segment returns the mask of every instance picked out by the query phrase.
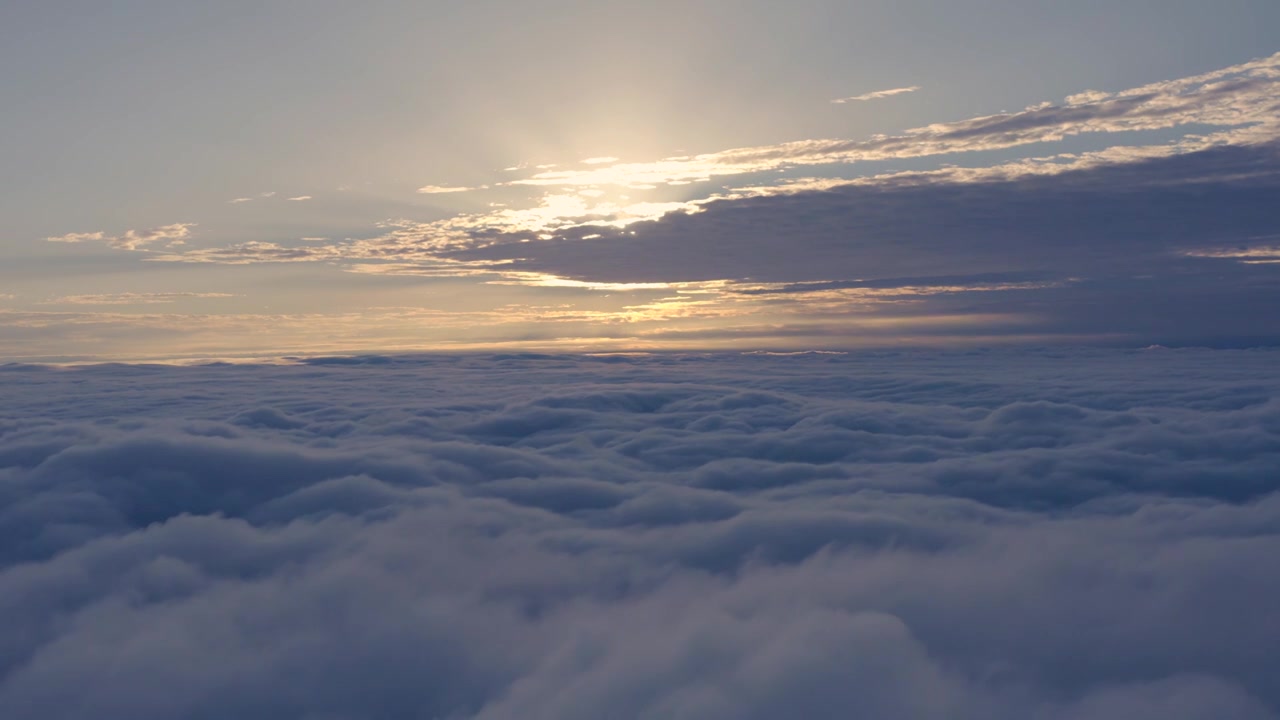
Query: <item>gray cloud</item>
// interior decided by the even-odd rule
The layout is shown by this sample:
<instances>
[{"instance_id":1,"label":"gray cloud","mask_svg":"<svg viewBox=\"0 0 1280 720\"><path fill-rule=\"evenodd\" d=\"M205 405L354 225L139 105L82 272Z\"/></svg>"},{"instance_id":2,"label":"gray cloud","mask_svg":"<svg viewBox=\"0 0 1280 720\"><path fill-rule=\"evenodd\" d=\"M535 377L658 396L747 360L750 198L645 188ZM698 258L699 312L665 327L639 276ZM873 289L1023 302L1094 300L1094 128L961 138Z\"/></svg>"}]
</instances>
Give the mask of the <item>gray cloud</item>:
<instances>
[{"instance_id":1,"label":"gray cloud","mask_svg":"<svg viewBox=\"0 0 1280 720\"><path fill-rule=\"evenodd\" d=\"M520 235L494 241L485 247L440 254L451 258L513 261L513 267L597 280L628 281L735 279L784 282L879 278L960 270L968 273L1046 270L1048 266L1072 272L1094 270L1102 266L1138 269L1181 250L1237 247L1251 237L1275 233L1277 220L1269 201L1280 182L1280 145L1272 143L1242 147L1218 147L1178 156L1087 167L1063 173L1006 178L997 173L980 181L952 182L947 173L906 174L873 182L839 185L820 190L722 200L705 204L697 214L676 213L618 231L590 229L601 237L584 242L575 234L533 244Z\"/></svg>"},{"instance_id":2,"label":"gray cloud","mask_svg":"<svg viewBox=\"0 0 1280 720\"><path fill-rule=\"evenodd\" d=\"M0 428L0 709L5 717L180 717L735 718L803 717L1023 718L1274 718L1280 707L1274 653L1280 582L1269 569L1278 547L1280 407L1274 352L1149 349L869 353L838 355L473 356L318 358L283 366L0 366L5 402Z\"/></svg>"},{"instance_id":3,"label":"gray cloud","mask_svg":"<svg viewBox=\"0 0 1280 720\"><path fill-rule=\"evenodd\" d=\"M1263 309L1280 302L1280 278L1275 264L1255 262L1269 257L1280 222L1272 206L1280 184L1280 144L1211 147L1191 153L1117 163L1086 164L1065 172L1008 176L1001 172L958 182L950 171L904 174L873 181L705 203L696 214L675 213L619 230L592 228L590 241L575 232L535 243L516 235L480 247L439 254L452 260L489 262L510 271L541 272L585 281L628 282L733 280L727 291L805 305L817 313L879 301L877 312L890 317L970 312L1022 314L1047 333L1120 334L1134 342L1231 345L1275 342L1280 328Z\"/></svg>"}]
</instances>

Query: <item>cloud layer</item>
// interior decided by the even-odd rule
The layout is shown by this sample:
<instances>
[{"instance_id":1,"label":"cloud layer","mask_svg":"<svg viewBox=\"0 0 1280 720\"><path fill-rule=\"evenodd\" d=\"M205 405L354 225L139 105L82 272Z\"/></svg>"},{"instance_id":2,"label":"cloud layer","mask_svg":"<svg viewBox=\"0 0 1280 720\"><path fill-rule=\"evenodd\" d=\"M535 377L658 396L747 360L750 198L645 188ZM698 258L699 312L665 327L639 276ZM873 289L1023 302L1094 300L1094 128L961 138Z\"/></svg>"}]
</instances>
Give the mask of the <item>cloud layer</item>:
<instances>
[{"instance_id":1,"label":"cloud layer","mask_svg":"<svg viewBox=\"0 0 1280 720\"><path fill-rule=\"evenodd\" d=\"M1270 569L1280 545L1280 391L1274 351L1138 351L606 356L478 356L317 358L280 366L0 368L6 403L0 421L0 712L6 718L330 717L335 718L836 718L1276 718L1280 703L1275 648L1280 581Z\"/></svg>"}]
</instances>

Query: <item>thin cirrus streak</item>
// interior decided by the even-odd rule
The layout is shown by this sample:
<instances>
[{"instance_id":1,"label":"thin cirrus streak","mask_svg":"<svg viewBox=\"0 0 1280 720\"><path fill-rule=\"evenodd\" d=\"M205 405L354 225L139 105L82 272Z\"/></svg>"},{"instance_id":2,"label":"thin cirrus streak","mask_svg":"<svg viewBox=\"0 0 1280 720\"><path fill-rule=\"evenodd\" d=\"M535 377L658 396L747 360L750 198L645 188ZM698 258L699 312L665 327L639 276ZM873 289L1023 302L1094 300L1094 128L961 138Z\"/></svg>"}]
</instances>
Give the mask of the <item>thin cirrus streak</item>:
<instances>
[{"instance_id":1,"label":"thin cirrus streak","mask_svg":"<svg viewBox=\"0 0 1280 720\"><path fill-rule=\"evenodd\" d=\"M416 189L419 194L439 194L462 193L483 189L487 186L470 187L466 186L449 186L427 185Z\"/></svg>"},{"instance_id":2,"label":"thin cirrus streak","mask_svg":"<svg viewBox=\"0 0 1280 720\"><path fill-rule=\"evenodd\" d=\"M219 299L237 297L233 294L216 292L159 292L143 293L125 292L127 293L87 294L62 296L45 302L44 304L107 305L131 305L166 304L181 300L194 299Z\"/></svg>"},{"instance_id":3,"label":"thin cirrus streak","mask_svg":"<svg viewBox=\"0 0 1280 720\"><path fill-rule=\"evenodd\" d=\"M858 95L833 99L829 102L833 104L846 104L852 102L858 102L879 99L915 92L922 88L919 86L908 86L870 92Z\"/></svg>"}]
</instances>

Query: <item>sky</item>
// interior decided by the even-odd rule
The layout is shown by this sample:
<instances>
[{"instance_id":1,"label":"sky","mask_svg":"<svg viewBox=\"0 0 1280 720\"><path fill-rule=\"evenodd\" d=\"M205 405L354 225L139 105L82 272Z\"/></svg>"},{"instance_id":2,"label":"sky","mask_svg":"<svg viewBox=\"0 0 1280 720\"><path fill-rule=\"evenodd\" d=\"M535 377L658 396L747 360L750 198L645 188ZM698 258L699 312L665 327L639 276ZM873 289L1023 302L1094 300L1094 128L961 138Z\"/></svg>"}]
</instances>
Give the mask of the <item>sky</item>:
<instances>
[{"instance_id":1,"label":"sky","mask_svg":"<svg viewBox=\"0 0 1280 720\"><path fill-rule=\"evenodd\" d=\"M820 0L276 1L46 0L0 3L0 711L2 719L633 720L1280 720L1280 118L1280 4L1273 0Z\"/></svg>"},{"instance_id":2,"label":"sky","mask_svg":"<svg viewBox=\"0 0 1280 720\"><path fill-rule=\"evenodd\" d=\"M17 361L162 360L441 350L547 350L830 349L1044 345L1253 347L1280 343L1280 338L1280 14L1274 0L1076 2L867 0L646 2L481 0L468 2L207 2L9 2L0 6L0 359Z\"/></svg>"}]
</instances>

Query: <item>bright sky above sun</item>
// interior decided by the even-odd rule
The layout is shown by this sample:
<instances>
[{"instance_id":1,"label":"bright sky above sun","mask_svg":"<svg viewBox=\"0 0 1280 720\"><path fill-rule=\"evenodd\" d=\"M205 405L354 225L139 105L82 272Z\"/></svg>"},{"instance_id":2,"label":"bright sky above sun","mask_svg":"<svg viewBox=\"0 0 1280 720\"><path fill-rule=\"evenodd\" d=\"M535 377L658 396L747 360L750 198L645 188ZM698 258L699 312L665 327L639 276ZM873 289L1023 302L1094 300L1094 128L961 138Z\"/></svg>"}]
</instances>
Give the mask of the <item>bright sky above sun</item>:
<instances>
[{"instance_id":1,"label":"bright sky above sun","mask_svg":"<svg viewBox=\"0 0 1280 720\"><path fill-rule=\"evenodd\" d=\"M1251 346L1280 344L1280 22L1275 0L1081 0L1077 2L869 0L625 2L574 0L204 2L56 1L0 4L0 360L166 359L504 348L550 350L779 349L1032 344Z\"/></svg>"}]
</instances>

